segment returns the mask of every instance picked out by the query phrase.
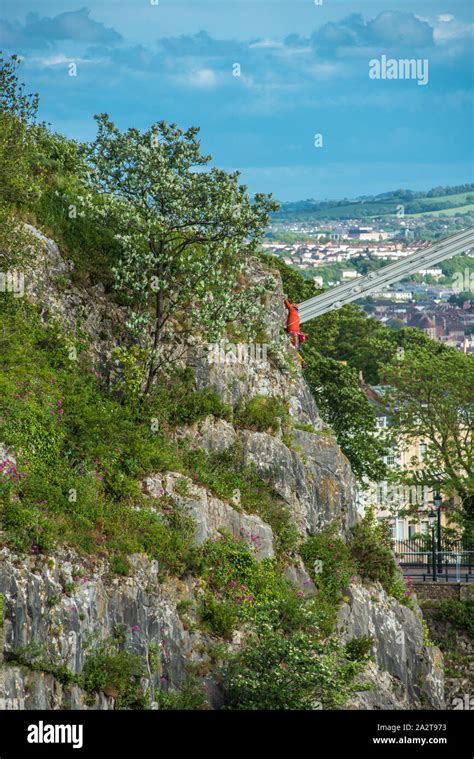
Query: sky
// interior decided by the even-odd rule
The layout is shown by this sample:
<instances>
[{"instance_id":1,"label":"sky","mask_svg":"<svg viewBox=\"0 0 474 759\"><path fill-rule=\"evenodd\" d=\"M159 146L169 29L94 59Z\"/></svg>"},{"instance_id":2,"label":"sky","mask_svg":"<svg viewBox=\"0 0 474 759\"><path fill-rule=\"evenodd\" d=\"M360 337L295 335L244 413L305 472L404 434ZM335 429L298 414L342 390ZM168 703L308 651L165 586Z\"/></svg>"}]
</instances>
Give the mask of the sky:
<instances>
[{"instance_id":1,"label":"sky","mask_svg":"<svg viewBox=\"0 0 474 759\"><path fill-rule=\"evenodd\" d=\"M120 128L145 128L162 118L183 128L200 126L203 152L212 154L215 165L230 171L239 170L250 192L271 192L281 201L314 198L318 200L359 196L403 188L418 190L473 181L474 133L473 111L474 93L474 3L470 0L271 0L92 0L87 7L70 0L3 0L0 9L0 50L22 56L21 77L29 90L40 94L40 117L61 133L80 140L92 140L97 132L93 114L107 112ZM397 74L399 60L414 60L420 68L408 78L384 78L369 75L384 58Z\"/></svg>"}]
</instances>

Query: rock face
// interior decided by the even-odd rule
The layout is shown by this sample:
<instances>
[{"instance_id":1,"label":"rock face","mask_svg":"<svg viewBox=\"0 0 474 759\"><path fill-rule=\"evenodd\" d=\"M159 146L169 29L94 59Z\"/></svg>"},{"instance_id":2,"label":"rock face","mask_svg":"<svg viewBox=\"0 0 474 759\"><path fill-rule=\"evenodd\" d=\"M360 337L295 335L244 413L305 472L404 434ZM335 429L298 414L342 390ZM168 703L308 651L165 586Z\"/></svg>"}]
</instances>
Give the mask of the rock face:
<instances>
[{"instance_id":1,"label":"rock face","mask_svg":"<svg viewBox=\"0 0 474 759\"><path fill-rule=\"evenodd\" d=\"M3 603L0 636L3 664L0 668L0 708L31 709L83 708L114 709L114 696L102 693L91 700L78 685L63 685L57 671L59 664L80 675L87 657L102 641L120 630L126 650L140 655L148 663L151 647L158 652L158 663L143 681L153 704L157 689L175 688L184 679L188 662L209 665L206 634L183 622L178 611L180 601L195 605L202 588L196 578L160 582L158 565L142 556L130 557L132 568L129 578L111 577L107 562L81 558L69 551L57 551L52 559L39 556L21 557L4 547L0 553L0 599ZM195 446L217 456L235 446L241 452L243 463L252 466L286 503L302 539L335 522L344 535L355 521L355 480L348 461L320 417L313 398L297 364L284 368L284 359L292 355L283 339L279 356L269 347L267 360L212 363L204 351L189 343L187 362L195 371L198 388L211 387L232 407L257 395L275 396L286 401L292 423L284 434L234 428L229 422L209 417L191 428L179 430L177 436L191 437ZM386 595L380 587L367 588L355 582L339 615L339 634L346 640L366 634L374 637L374 655L360 681L373 689L361 691L347 708L418 708L425 702L431 708L443 708L443 684L437 650L424 646L422 623L417 615ZM114 324L125 320L120 308L109 301L99 287L88 293L68 283L70 269L54 242L37 233L41 246L38 263L27 284L27 296L42 307L42 319L57 318L66 330L79 327L90 338L90 354L105 377L113 373ZM222 530L247 543L259 561L275 556L272 528L256 515L244 513L238 491L226 503L179 473L151 474L143 482L143 492L151 498L165 495L188 511L195 523L195 544L219 537ZM267 335L277 338L284 322L283 290L277 273L274 295L267 297ZM317 590L297 557L293 566L286 567L286 576L304 595L314 595ZM20 665L34 649L44 666L40 672ZM268 274L256 260L248 273L256 282ZM210 674L208 684L211 705L218 705L218 696ZM0 446L0 456L14 462L14 453ZM58 277L63 291L58 298Z\"/></svg>"},{"instance_id":2,"label":"rock face","mask_svg":"<svg viewBox=\"0 0 474 759\"><path fill-rule=\"evenodd\" d=\"M444 680L441 651L436 647L425 645L421 611L417 609L416 613L385 593L378 582L367 586L356 583L350 586L348 600L339 610L338 627L342 637L346 642L355 637L368 636L373 638L372 654L375 660L361 677L361 683L371 685L371 690L359 692L349 708L384 709L394 709L413 708L420 704L432 709L444 709Z\"/></svg>"},{"instance_id":3,"label":"rock face","mask_svg":"<svg viewBox=\"0 0 474 759\"><path fill-rule=\"evenodd\" d=\"M72 262L64 260L56 243L28 224L27 230L36 240L30 265L25 275L25 289L28 299L39 307L42 320L46 324L53 319L59 322L66 334L76 335L79 328L88 345L87 350L100 376L108 378L113 369L112 351L118 344L119 324L123 330L126 319L125 311L106 296L102 285L96 285L88 290L75 286L70 279L73 269Z\"/></svg>"},{"instance_id":4,"label":"rock face","mask_svg":"<svg viewBox=\"0 0 474 759\"><path fill-rule=\"evenodd\" d=\"M284 441L281 433L275 435L247 430L236 430L227 422L209 417L183 434L192 440L194 448L202 448L209 454L220 454L236 445L241 446L244 464L254 466L257 473L262 479L270 484L290 509L295 525L302 536L313 534L335 520L340 524L345 534L356 521L356 484L348 461L332 436L323 430L315 433L296 429Z\"/></svg>"},{"instance_id":5,"label":"rock face","mask_svg":"<svg viewBox=\"0 0 474 759\"><path fill-rule=\"evenodd\" d=\"M271 527L256 516L242 513L233 506L222 501L210 495L206 489L195 485L191 480L178 473L168 473L163 476L156 475L148 478L144 481L144 492L153 497L168 495L177 503L185 508L195 523L195 543L199 545L210 539L218 539L223 531L246 543L254 553L257 560L274 557L273 534ZM185 490L185 494L180 494L180 487ZM239 506L237 494L235 506Z\"/></svg>"},{"instance_id":6,"label":"rock face","mask_svg":"<svg viewBox=\"0 0 474 759\"><path fill-rule=\"evenodd\" d=\"M152 699L158 690L176 687L185 676L186 664L206 662L205 644L211 640L205 633L186 629L177 611L177 603L185 598L192 602L199 590L199 583L193 580L159 583L157 563L138 556L131 557L133 572L129 578L110 578L107 563L97 562L84 568L84 561L71 552L59 552L54 561L41 557L19 558L3 548L0 563L0 591L4 599L4 621L1 629L4 663L0 670L0 709L114 709L114 698L101 693L88 700L84 691L77 685L63 685L55 675L20 667L14 662L19 652L30 652L40 643L42 661L66 665L73 673L80 674L87 656L106 638L121 630L126 650L140 655L147 662L152 646L159 652L158 665L142 682ZM338 618L338 633L345 643L355 637L370 635L374 640L372 651L373 658L359 678L362 688L347 705L347 709L444 709L442 659L438 648L425 646L423 627L420 616L387 595L378 583L365 586L358 581L350 584L348 601L342 605ZM302 567L288 569L288 578L310 596L316 590ZM212 693L213 684L210 676L207 688ZM78 567L88 573L77 577Z\"/></svg>"},{"instance_id":7,"label":"rock face","mask_svg":"<svg viewBox=\"0 0 474 759\"><path fill-rule=\"evenodd\" d=\"M244 444L244 454L246 463L253 463L261 477L269 481L291 508L295 522L302 534L306 533L313 534L335 520L341 521L346 531L356 522L355 499L355 481L348 462L333 438L322 434L317 434L295 429L292 434L291 448L284 444L282 440L263 433L253 432L243 432L241 436Z\"/></svg>"},{"instance_id":8,"label":"rock face","mask_svg":"<svg viewBox=\"0 0 474 759\"><path fill-rule=\"evenodd\" d=\"M445 686L445 697L446 709L455 710L474 708L474 636L466 629L454 624L452 620L443 613L441 604L449 599L454 602L461 601L474 600L474 584L464 585L456 585L440 583L430 585L419 582L415 587L426 622L428 626L430 637L439 646L443 653L446 671Z\"/></svg>"},{"instance_id":9,"label":"rock face","mask_svg":"<svg viewBox=\"0 0 474 759\"><path fill-rule=\"evenodd\" d=\"M37 557L19 559L3 548L0 564L0 592L4 597L3 654L7 666L0 667L0 707L19 709L91 708L85 704L85 694L78 685L65 686L53 675L27 669L13 664L19 652L27 653L40 645L39 659L54 664L63 664L76 674L81 672L87 655L103 640L121 630L127 651L139 654L146 662L152 642L159 653L159 665L145 684L152 696L156 689L175 686L183 678L185 663L200 658L197 650L206 637L199 633L190 633L185 630L176 610L177 600L193 592L192 586L160 585L157 579L158 565L141 557L131 557L134 572L130 578L110 579L107 565L99 563L86 568L87 574L81 577L75 575L79 567L84 569L84 561L71 553L59 553L53 562ZM101 694L96 696L92 708L101 709L113 708L113 698Z\"/></svg>"}]
</instances>

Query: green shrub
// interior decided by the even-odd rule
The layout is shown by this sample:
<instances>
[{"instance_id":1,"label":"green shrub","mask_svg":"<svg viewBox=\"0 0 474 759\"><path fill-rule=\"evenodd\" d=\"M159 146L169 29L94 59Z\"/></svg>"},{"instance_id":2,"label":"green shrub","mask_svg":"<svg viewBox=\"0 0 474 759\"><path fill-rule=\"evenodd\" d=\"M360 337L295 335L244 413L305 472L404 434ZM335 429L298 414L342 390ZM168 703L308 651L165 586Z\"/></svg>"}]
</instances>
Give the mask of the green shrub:
<instances>
[{"instance_id":1,"label":"green shrub","mask_svg":"<svg viewBox=\"0 0 474 759\"><path fill-rule=\"evenodd\" d=\"M320 618L320 625L326 634L330 634L335 626L338 607L342 599L343 594L356 570L349 547L337 534L337 529L334 525L325 528L319 533L309 538L299 549L306 568L318 590L317 600Z\"/></svg>"},{"instance_id":2,"label":"green shrub","mask_svg":"<svg viewBox=\"0 0 474 759\"><path fill-rule=\"evenodd\" d=\"M51 674L60 682L65 686L73 684L81 684L81 677L73 672L62 662L57 659L57 655L51 651L45 643L39 643L35 641L25 646L14 649L8 655L9 661L28 668L33 671L37 671Z\"/></svg>"},{"instance_id":3,"label":"green shrub","mask_svg":"<svg viewBox=\"0 0 474 759\"><path fill-rule=\"evenodd\" d=\"M160 689L155 695L155 699L158 709L163 710L201 710L206 708L206 696L201 683L196 677L188 676L179 689L165 691Z\"/></svg>"},{"instance_id":4,"label":"green shrub","mask_svg":"<svg viewBox=\"0 0 474 759\"><path fill-rule=\"evenodd\" d=\"M317 534L309 538L299 549L307 570L319 590L336 601L341 599L344 591L348 586L352 577L355 573L355 566L350 549L342 538L338 536L336 527L332 525L325 528Z\"/></svg>"},{"instance_id":5,"label":"green shrub","mask_svg":"<svg viewBox=\"0 0 474 759\"><path fill-rule=\"evenodd\" d=\"M197 390L194 373L189 367L184 369L177 369L167 378L163 378L153 387L150 398L144 400L144 413L159 420L161 424L172 429L178 426L190 425L212 415L218 418L231 419L231 408L222 401L216 391L209 387Z\"/></svg>"},{"instance_id":6,"label":"green shrub","mask_svg":"<svg viewBox=\"0 0 474 759\"><path fill-rule=\"evenodd\" d=\"M320 620L312 599L305 599L284 577L282 568L276 560L267 558L258 562L246 544L238 542L229 537L224 536L220 541L208 541L200 548L200 564L196 570L205 581L208 592L223 605L215 608L212 602L206 598L204 609L219 618L224 617L229 623L226 630L227 638L238 622L250 623L255 629L272 628L287 632L312 626L316 629Z\"/></svg>"},{"instance_id":7,"label":"green shrub","mask_svg":"<svg viewBox=\"0 0 474 759\"><path fill-rule=\"evenodd\" d=\"M373 509L367 509L365 516L352 530L350 544L351 550L356 566L358 574L365 578L380 582L386 591L390 592L399 573L392 549L392 543L388 525L384 522L377 522Z\"/></svg>"},{"instance_id":8,"label":"green shrub","mask_svg":"<svg viewBox=\"0 0 474 759\"><path fill-rule=\"evenodd\" d=\"M86 658L82 674L82 684L85 690L91 693L102 691L115 698L115 706L119 709L144 709L147 705L147 699L140 684L140 678L144 673L144 667L141 658L137 655L129 653L119 649L117 641L109 639L102 643L100 647Z\"/></svg>"},{"instance_id":9,"label":"green shrub","mask_svg":"<svg viewBox=\"0 0 474 759\"><path fill-rule=\"evenodd\" d=\"M128 576L130 572L130 565L128 561L125 557L119 555L117 556L112 556L110 562L110 568L111 572L117 575L124 576Z\"/></svg>"},{"instance_id":10,"label":"green shrub","mask_svg":"<svg viewBox=\"0 0 474 759\"><path fill-rule=\"evenodd\" d=\"M355 690L354 677L361 669L361 665L346 658L343 650L335 641L318 642L310 633L298 631L286 636L279 633L269 632L250 642L223 670L223 680L226 708L256 710L295 710L336 709L343 705Z\"/></svg>"},{"instance_id":11,"label":"green shrub","mask_svg":"<svg viewBox=\"0 0 474 759\"><path fill-rule=\"evenodd\" d=\"M374 643L374 638L370 636L359 636L351 639L346 645L345 650L347 658L352 661L361 661L359 662L367 661L370 657L370 651Z\"/></svg>"},{"instance_id":12,"label":"green shrub","mask_svg":"<svg viewBox=\"0 0 474 759\"><path fill-rule=\"evenodd\" d=\"M207 593L201 602L199 609L200 618L204 628L220 637L227 639L232 639L232 633L236 626L238 618L238 612L236 606L232 603L226 600L219 600L210 593Z\"/></svg>"},{"instance_id":13,"label":"green shrub","mask_svg":"<svg viewBox=\"0 0 474 759\"><path fill-rule=\"evenodd\" d=\"M451 599L440 601L440 605L436 608L435 613L436 618L448 621L459 629L467 632L472 637L474 637L474 600L470 599L461 600Z\"/></svg>"},{"instance_id":14,"label":"green shrub","mask_svg":"<svg viewBox=\"0 0 474 759\"><path fill-rule=\"evenodd\" d=\"M287 404L279 398L257 395L245 403L237 407L235 414L235 423L239 426L263 432L269 431L276 432L288 419L288 411Z\"/></svg>"},{"instance_id":15,"label":"green shrub","mask_svg":"<svg viewBox=\"0 0 474 759\"><path fill-rule=\"evenodd\" d=\"M24 552L50 551L57 544L68 544L85 553L111 553L113 572L126 573L127 556L135 552L145 552L158 560L162 571L183 572L185 568L194 528L191 519L178 509L159 508L165 501L157 500L154 511L142 497L138 483L139 478L152 471L184 469L182 454L169 437L151 430L148 420L140 421L129 404L119 402L102 389L100 381L82 360L68 361L68 343L51 324L46 330L31 305L0 295L0 333L8 333L10 339L2 345L2 371L0 375L0 439L15 451L17 467L4 466L5 473L0 477L1 494L0 523L9 544Z\"/></svg>"}]
</instances>

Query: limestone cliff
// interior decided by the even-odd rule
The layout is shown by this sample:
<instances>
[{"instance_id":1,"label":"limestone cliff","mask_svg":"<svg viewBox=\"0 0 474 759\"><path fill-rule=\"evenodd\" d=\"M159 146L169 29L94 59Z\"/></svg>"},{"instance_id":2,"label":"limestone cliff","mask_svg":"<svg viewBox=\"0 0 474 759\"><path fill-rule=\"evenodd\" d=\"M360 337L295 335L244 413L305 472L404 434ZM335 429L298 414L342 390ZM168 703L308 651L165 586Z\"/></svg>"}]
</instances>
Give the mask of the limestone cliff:
<instances>
[{"instance_id":1,"label":"limestone cliff","mask_svg":"<svg viewBox=\"0 0 474 759\"><path fill-rule=\"evenodd\" d=\"M119 629L125 650L138 654L149 668L141 678L153 709L157 690L180 687L190 663L199 669L210 707L218 707L222 701L208 648L214 639L195 624L194 611L202 591L200 580L191 574L183 579L163 578L157 563L144 556L132 556L129 577L114 577L106 559L87 559L63 548L50 555L22 556L5 546L0 553L0 592L3 603L1 634L3 662L0 672L0 699L4 709L115 708L114 693L102 691L91 698L73 678L64 677L64 668L75 676L81 674L87 654ZM198 388L211 387L234 409L240 402L258 395L281 398L286 402L292 424L291 432L242 429L230 422L210 416L191 427L179 429L176 435L192 437L195 446L212 455L239 446L244 465L252 464L259 477L271 487L286 507L301 541L332 523L345 536L356 521L355 480L348 462L321 418L300 370L294 366L290 372L274 360L259 362L210 363L206 354L190 340L185 361L194 370ZM426 644L421 614L402 605L376 585L368 585L354 577L338 618L338 635L343 643L357 636L371 636L373 644L365 672L360 675L361 690L345 707L353 709L443 708L442 662L438 650ZM34 271L27 281L27 296L40 307L43 320L57 319L65 330L80 330L88 337L90 353L102 375L110 377L115 368L111 357L118 325L125 323L121 307L110 303L99 287L86 292L69 282L70 269L54 242L38 235L43 245ZM244 512L237 491L232 500L224 501L180 472L150 473L141 484L145 496L151 499L163 493L174 503L179 503L193 519L195 545L220 537L223 531L248 544L259 562L276 554L273 528L258 515ZM286 575L300 593L315 594L315 587L296 551L286 565ZM277 335L283 320L281 280L276 276L277 286L267 305L267 335ZM263 275L261 265L256 259L247 275L254 279ZM228 645L235 651L241 643L238 631Z\"/></svg>"}]
</instances>

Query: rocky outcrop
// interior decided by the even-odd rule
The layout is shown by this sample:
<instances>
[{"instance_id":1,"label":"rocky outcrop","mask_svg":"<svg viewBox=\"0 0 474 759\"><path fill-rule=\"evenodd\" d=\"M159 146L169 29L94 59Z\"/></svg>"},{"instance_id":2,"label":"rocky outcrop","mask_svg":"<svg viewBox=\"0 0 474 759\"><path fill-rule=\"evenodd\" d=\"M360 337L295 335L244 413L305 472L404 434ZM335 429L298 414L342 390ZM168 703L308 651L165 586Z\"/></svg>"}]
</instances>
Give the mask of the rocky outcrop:
<instances>
[{"instance_id":1,"label":"rocky outcrop","mask_svg":"<svg viewBox=\"0 0 474 759\"><path fill-rule=\"evenodd\" d=\"M293 429L283 436L281 432L274 435L262 432L234 428L229 422L208 417L203 422L179 433L179 437L187 437L192 443L192 448L201 448L209 454L221 454L235 446L239 446L242 453L242 464L253 466L260 477L271 485L274 490L289 507L295 524L302 537L308 534L313 534L336 520L346 534L357 518L355 506L356 498L356 484L349 463L329 431L311 432L305 430Z\"/></svg>"},{"instance_id":2,"label":"rocky outcrop","mask_svg":"<svg viewBox=\"0 0 474 759\"><path fill-rule=\"evenodd\" d=\"M4 621L0 628L3 645L4 663L0 670L0 707L6 709L114 709L114 697L101 692L90 697L78 684L64 685L53 669L62 666L79 675L87 658L103 640L120 632L126 651L140 655L148 663L152 648L158 652L157 665L142 678L142 686L150 694L152 706L157 692L180 686L190 662L197 664L210 661L206 649L212 639L201 631L189 629L180 618L177 608L180 601L185 600L195 603L200 591L199 581L191 579L160 582L158 564L139 556L131 556L132 572L128 578L111 577L106 561L88 562L71 552L59 551L54 559L36 556L20 560L4 548L0 557L0 591L4 600ZM372 658L358 679L362 687L344 708L350 709L444 709L442 662L439 649L425 644L422 621L418 614L387 595L378 584L364 585L354 580L338 617L338 633L344 643L361 636L373 637ZM287 573L288 578L307 595L315 594L315 588L303 567L291 567ZM36 671L17 664L18 657L36 651L41 661L49 666L50 672ZM215 688L211 674L202 679L213 704Z\"/></svg>"},{"instance_id":3,"label":"rocky outcrop","mask_svg":"<svg viewBox=\"0 0 474 759\"><path fill-rule=\"evenodd\" d=\"M440 583L435 584L417 583L415 588L429 631L430 637L439 647L443 653L446 674L445 679L445 696L446 710L474 709L474 637L467 629L454 624L452 619L442 610L442 602L450 599L456 602L470 599L474 599L474 583L468 585Z\"/></svg>"},{"instance_id":4,"label":"rocky outcrop","mask_svg":"<svg viewBox=\"0 0 474 759\"><path fill-rule=\"evenodd\" d=\"M43 322L47 324L53 320L60 324L65 334L71 337L71 348L74 347L76 337L80 333L85 343L86 351L97 373L103 378L108 379L114 368L112 352L124 334L126 318L125 310L115 303L105 294L103 285L99 284L87 289L75 285L72 281L73 263L63 258L55 242L30 225L26 225L35 242L31 249L31 259L25 275L25 292L28 299L38 307ZM71 360L76 360L76 355L71 351Z\"/></svg>"},{"instance_id":5,"label":"rocky outcrop","mask_svg":"<svg viewBox=\"0 0 474 759\"><path fill-rule=\"evenodd\" d=\"M342 638L347 642L356 637L369 636L374 640L371 651L374 660L360 678L361 684L370 685L370 690L359 692L347 708L360 709L405 709L423 706L433 709L444 709L444 679L441 653L438 647L426 645L421 612L418 607L415 612L387 594L378 583L366 585L355 583L350 586L347 602L342 605L338 617L338 628Z\"/></svg>"},{"instance_id":6,"label":"rocky outcrop","mask_svg":"<svg viewBox=\"0 0 474 759\"><path fill-rule=\"evenodd\" d=\"M186 631L175 608L178 600L194 595L193 581L162 584L158 581L158 564L138 556L131 556L132 572L128 578L111 578L106 562L85 563L83 558L69 552L59 552L53 560L43 557L18 558L4 548L0 555L0 591L4 600L4 616L2 629L4 665L0 668L0 703L5 708L45 709L64 708L113 708L113 698L98 693L90 706L83 690L76 684L64 686L54 672L36 671L14 664L19 657L33 656L51 669L65 665L74 674L81 673L87 656L105 639L120 632L126 651L138 654L147 662L151 645L158 653L158 667L142 682L152 698L157 689L174 687L183 679L187 662L201 660L205 634Z\"/></svg>"},{"instance_id":7,"label":"rocky outcrop","mask_svg":"<svg viewBox=\"0 0 474 759\"><path fill-rule=\"evenodd\" d=\"M355 499L355 480L350 469L349 463L332 436L297 430L292 431L292 441L289 448L282 440L264 433L252 432L243 432L241 436L244 447L244 458L246 463L253 463L260 476L271 483L275 489L291 508L294 519L302 534L308 533L313 534L335 520L342 523L346 530L356 522Z\"/></svg>"},{"instance_id":8,"label":"rocky outcrop","mask_svg":"<svg viewBox=\"0 0 474 759\"><path fill-rule=\"evenodd\" d=\"M156 475L145 479L143 485L145 494L158 498L164 495L171 497L173 501L182 507L192 518L195 525L194 541L198 546L209 539L218 539L224 533L230 534L235 538L244 542L250 547L257 560L274 557L273 534L271 527L257 516L242 513L240 509L238 490L235 495L234 505L226 503L212 496L205 488L197 486L188 478L178 473L168 473L162 476Z\"/></svg>"},{"instance_id":9,"label":"rocky outcrop","mask_svg":"<svg viewBox=\"0 0 474 759\"><path fill-rule=\"evenodd\" d=\"M206 664L210 674L203 677L211 705L218 704L207 648L211 638L179 617L181 600L195 607L203 590L200 581L193 577L162 581L159 565L143 556L130 556L131 571L128 577L112 576L106 561L84 557L62 549L51 556L20 556L5 548L0 551L0 600L3 606L0 633L3 664L0 668L0 708L56 709L61 708L115 708L113 694L86 694L77 682L66 686L58 675L60 666L79 676L89 655L106 639L119 632L126 651L137 654L149 664L151 648L159 654L142 682L153 706L158 690L179 687L190 663ZM175 435L192 439L192 445L218 455L236 446L243 464L251 465L287 505L302 539L336 522L344 535L355 521L355 480L348 462L322 420L290 347L278 338L285 318L281 280L275 273L276 289L266 300L267 357L262 361L212 362L197 340L190 339L185 363L195 369L197 388L212 387L232 408L256 395L274 396L286 401L291 421L287 429L272 433L236 428L229 422L211 417ZM352 709L443 708L443 686L438 650L426 646L420 616L385 594L381 587L352 583L348 599L339 612L338 633L346 641L361 635L373 636L373 657L360 677L361 690L347 707ZM79 328L89 341L89 354L100 374L110 380L114 372L113 349L125 322L123 309L109 301L100 285L87 291L70 283L71 265L63 260L56 244L33 229L39 243L38 257L26 282L27 295L40 309L44 322L54 318L73 335ZM144 494L151 499L166 497L183 508L194 520L196 546L225 532L247 543L259 561L275 556L273 529L255 514L244 513L238 490L226 503L181 474L168 472L148 476L142 483ZM286 569L286 577L303 595L315 595L317 589L297 556ZM246 275L255 282L269 274L257 260L252 262ZM0 447L0 456L14 462L14 453ZM21 665L34 655L37 669Z\"/></svg>"}]
</instances>

